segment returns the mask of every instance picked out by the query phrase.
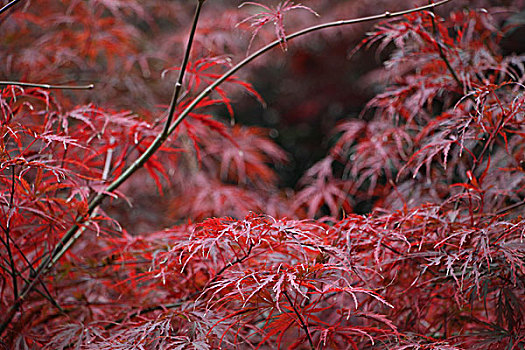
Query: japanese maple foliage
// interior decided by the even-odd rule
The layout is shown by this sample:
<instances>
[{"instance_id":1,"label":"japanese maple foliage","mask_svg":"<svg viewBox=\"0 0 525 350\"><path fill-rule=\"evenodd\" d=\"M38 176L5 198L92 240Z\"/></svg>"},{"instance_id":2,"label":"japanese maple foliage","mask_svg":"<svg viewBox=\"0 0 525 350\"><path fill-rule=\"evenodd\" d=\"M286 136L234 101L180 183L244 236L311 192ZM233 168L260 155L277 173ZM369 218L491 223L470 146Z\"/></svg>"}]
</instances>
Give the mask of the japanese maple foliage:
<instances>
[{"instance_id":1,"label":"japanese maple foliage","mask_svg":"<svg viewBox=\"0 0 525 350\"><path fill-rule=\"evenodd\" d=\"M332 15L332 11L357 15L366 10L349 1L247 3L239 8L228 1L50 1L28 2L15 0L0 10L1 75L14 81L0 81L0 292L2 344L3 348L96 349L525 349L525 127L525 55L503 53L500 42L517 27L509 18L520 7L491 7L489 3L448 2L445 8L430 6L401 15L395 2L375 1L384 13L371 19L383 19L356 48L347 47L352 54L375 49L385 60L382 67L358 80L363 88L381 89L362 109L360 118L346 118L332 127L327 154L304 173L295 188L285 188L279 176L293 158L276 143L265 128L235 124L236 103L246 97L265 108L264 93L250 85L249 61L260 56L262 66L293 52L292 29ZM340 28L312 41L336 40L352 21L340 21L312 27L298 36L330 26ZM170 106L171 79L178 76Z\"/></svg>"}]
</instances>

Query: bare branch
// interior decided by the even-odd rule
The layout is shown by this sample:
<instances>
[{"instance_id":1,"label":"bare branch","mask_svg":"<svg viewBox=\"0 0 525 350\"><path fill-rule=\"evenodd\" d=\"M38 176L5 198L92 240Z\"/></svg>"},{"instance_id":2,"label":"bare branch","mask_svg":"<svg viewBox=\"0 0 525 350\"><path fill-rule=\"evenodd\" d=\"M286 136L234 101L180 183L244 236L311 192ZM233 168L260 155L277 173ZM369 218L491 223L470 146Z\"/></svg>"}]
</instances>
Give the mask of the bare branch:
<instances>
[{"instance_id":1,"label":"bare branch","mask_svg":"<svg viewBox=\"0 0 525 350\"><path fill-rule=\"evenodd\" d=\"M7 4L0 9L0 14L4 13L5 12L11 8L13 6L17 4L20 0L13 0Z\"/></svg>"},{"instance_id":2,"label":"bare branch","mask_svg":"<svg viewBox=\"0 0 525 350\"><path fill-rule=\"evenodd\" d=\"M315 347L312 339L307 325L298 311L293 303L291 299L286 291L284 291L283 294L286 298L297 316L302 329L303 329L306 334L308 340L311 348L313 350L315 349Z\"/></svg>"},{"instance_id":3,"label":"bare branch","mask_svg":"<svg viewBox=\"0 0 525 350\"><path fill-rule=\"evenodd\" d=\"M74 90L81 90L92 89L94 88L94 84L82 85L58 85L44 84L32 83L13 81L0 81L0 85L15 85L27 87L36 87L46 89L51 89Z\"/></svg>"}]
</instances>

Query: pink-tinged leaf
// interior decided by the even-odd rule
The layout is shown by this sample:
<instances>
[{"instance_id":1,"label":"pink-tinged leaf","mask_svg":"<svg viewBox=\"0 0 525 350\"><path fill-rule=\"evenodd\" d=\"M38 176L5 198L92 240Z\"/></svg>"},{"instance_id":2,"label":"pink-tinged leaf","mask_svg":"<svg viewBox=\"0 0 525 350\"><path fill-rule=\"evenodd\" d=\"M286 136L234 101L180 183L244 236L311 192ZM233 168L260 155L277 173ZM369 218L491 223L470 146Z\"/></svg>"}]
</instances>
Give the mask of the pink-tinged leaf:
<instances>
[{"instance_id":1,"label":"pink-tinged leaf","mask_svg":"<svg viewBox=\"0 0 525 350\"><path fill-rule=\"evenodd\" d=\"M48 133L46 134L42 134L37 136L37 138L39 138L45 141L46 143L45 147L47 147L53 142L63 143L62 144L65 150L66 148L67 150L67 146L70 145L86 149L86 147L85 147L80 144L74 139L68 136L64 136Z\"/></svg>"},{"instance_id":2,"label":"pink-tinged leaf","mask_svg":"<svg viewBox=\"0 0 525 350\"><path fill-rule=\"evenodd\" d=\"M309 7L299 4L294 4L291 0L286 0L279 3L275 8L255 2L244 2L239 7L246 5L250 5L258 7L262 9L261 12L248 17L236 25L238 26L249 21L250 27L254 28L253 31L248 48L249 51L254 39L262 28L262 27L268 23L273 23L276 37L280 42L281 48L286 51L287 47L286 34L284 24L284 14L290 10L301 9L306 10L316 16L320 16Z\"/></svg>"}]
</instances>

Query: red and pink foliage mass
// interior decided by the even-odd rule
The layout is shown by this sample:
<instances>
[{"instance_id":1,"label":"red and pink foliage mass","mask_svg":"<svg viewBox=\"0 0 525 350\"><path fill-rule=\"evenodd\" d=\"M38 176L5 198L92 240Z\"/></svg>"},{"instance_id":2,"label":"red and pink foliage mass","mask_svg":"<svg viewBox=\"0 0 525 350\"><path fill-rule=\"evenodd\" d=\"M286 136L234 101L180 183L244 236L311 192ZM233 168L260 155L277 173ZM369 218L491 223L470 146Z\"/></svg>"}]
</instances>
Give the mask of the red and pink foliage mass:
<instances>
[{"instance_id":1,"label":"red and pink foliage mass","mask_svg":"<svg viewBox=\"0 0 525 350\"><path fill-rule=\"evenodd\" d=\"M522 2L506 5L488 1L448 1L400 15L397 1L321 1L245 3L215 0L177 1L32 1L12 0L0 9L0 296L1 347L8 349L411 349L524 349L525 343L525 56L512 38L524 28ZM276 115L276 110L303 111L313 101L319 106L334 104L322 90L328 75L309 76L318 86L315 98L304 96L304 107L287 98L280 84L302 92L301 79L320 71L307 69L306 53L320 55L327 71L334 62L333 52L325 42L344 46L351 57L344 65L352 66L357 56L371 50L383 59L382 66L337 88L375 91L358 116L351 113L331 122L325 141L316 141L326 155L313 160L292 189L282 177L301 145L284 149L275 140L278 129L236 123L252 119L235 113L245 104L258 104L263 115ZM334 21L331 31L312 26L309 41L288 36L293 30L329 21L342 12L350 18L368 15L374 7L380 14L374 28ZM273 81L271 87L252 85L263 66L274 66L278 60L285 67L296 67L297 81ZM171 105L167 106L176 74L179 78ZM263 101L274 93L280 95L275 106ZM179 66L186 46L188 62ZM191 26L195 37L186 45ZM251 57L260 59L257 64L247 65Z\"/></svg>"}]
</instances>

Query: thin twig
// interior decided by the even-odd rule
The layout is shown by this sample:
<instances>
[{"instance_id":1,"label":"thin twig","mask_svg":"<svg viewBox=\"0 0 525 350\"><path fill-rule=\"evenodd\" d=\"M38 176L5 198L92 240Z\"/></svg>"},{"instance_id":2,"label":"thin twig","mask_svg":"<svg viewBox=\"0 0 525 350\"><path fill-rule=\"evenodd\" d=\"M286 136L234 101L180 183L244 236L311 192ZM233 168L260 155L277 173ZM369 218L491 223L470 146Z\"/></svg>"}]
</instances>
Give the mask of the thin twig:
<instances>
[{"instance_id":1,"label":"thin twig","mask_svg":"<svg viewBox=\"0 0 525 350\"><path fill-rule=\"evenodd\" d=\"M66 313L60 306L56 300L51 296L51 294L44 283L40 278L39 281L43 288L44 292L40 291L38 288L34 288L36 292L45 298L62 313ZM23 276L23 270L21 271L11 268L11 270L4 266L5 265L0 264L0 268L2 269L11 275L16 277L18 275L24 282L28 283L31 281ZM29 261L26 256L15 242L13 240L13 246L17 249L28 265L28 267L31 271L30 273L30 277L32 276L31 273L34 273L34 269ZM6 241L0 236L0 240L3 245L7 245ZM2 257L5 262L10 263L6 258Z\"/></svg>"},{"instance_id":2,"label":"thin twig","mask_svg":"<svg viewBox=\"0 0 525 350\"><path fill-rule=\"evenodd\" d=\"M11 275L13 282L13 291L14 299L18 299L18 285L17 281L16 272L17 272L11 248L10 222L14 204L15 188L15 168L14 164L11 168L12 172L11 181L10 197L8 207L9 214L6 220L6 230L5 228L6 241L5 243L9 258L11 270Z\"/></svg>"},{"instance_id":3,"label":"thin twig","mask_svg":"<svg viewBox=\"0 0 525 350\"><path fill-rule=\"evenodd\" d=\"M64 313L65 312L60 306L56 300L52 297L50 292L44 282L40 277L39 281L44 291L47 295L47 297L44 295L58 310ZM29 260L26 255L19 246L16 242L13 241L13 246L17 249L19 253L26 262L30 271L30 277L35 274L35 271L32 264ZM22 271L21 271L17 274L19 274L21 278L23 278L26 283L29 281L22 275Z\"/></svg>"},{"instance_id":4,"label":"thin twig","mask_svg":"<svg viewBox=\"0 0 525 350\"><path fill-rule=\"evenodd\" d=\"M250 257L252 249L253 249L253 244L251 243L247 252L243 257L239 258L237 258L227 264L220 270L217 273L210 282L207 283L207 286L217 281L218 278L229 268L235 265L243 262Z\"/></svg>"},{"instance_id":5,"label":"thin twig","mask_svg":"<svg viewBox=\"0 0 525 350\"><path fill-rule=\"evenodd\" d=\"M445 53L442 46L445 44L440 40L440 34L437 29L437 25L435 19L435 15L433 8L430 14L432 25L434 36L435 34L436 45L438 49L439 55L445 64L448 70L452 76L463 92L465 92L465 86L461 80L452 66ZM459 207L459 201L457 201L454 206L454 210L457 210ZM471 101L474 101L473 95L469 94L465 96L467 96ZM463 188L462 193L464 193L467 189ZM476 161L477 163L477 158Z\"/></svg>"},{"instance_id":6,"label":"thin twig","mask_svg":"<svg viewBox=\"0 0 525 350\"><path fill-rule=\"evenodd\" d=\"M524 205L525 205L525 200L522 200L522 201L508 206L497 211L495 214L497 216L504 214L507 212L511 211Z\"/></svg>"},{"instance_id":7,"label":"thin twig","mask_svg":"<svg viewBox=\"0 0 525 350\"><path fill-rule=\"evenodd\" d=\"M2 256L2 259L9 265L9 269L5 268L5 269L9 274L10 275L12 280L13 280L13 293L15 300L18 298L17 281L16 276L18 271L16 269L14 265L14 262L11 250L9 241L10 241L8 234L9 231L5 231L7 240L4 240L0 235L0 240L3 245L6 246L6 249L8 253L8 259Z\"/></svg>"},{"instance_id":8,"label":"thin twig","mask_svg":"<svg viewBox=\"0 0 525 350\"><path fill-rule=\"evenodd\" d=\"M315 347L312 339L307 325L298 311L292 301L287 292L288 291L283 291L283 294L286 298L297 316L299 320L300 325L303 329L306 334L308 340L311 348L313 350L315 349Z\"/></svg>"},{"instance_id":9,"label":"thin twig","mask_svg":"<svg viewBox=\"0 0 525 350\"><path fill-rule=\"evenodd\" d=\"M46 299L53 305L58 305L57 309L61 312L65 312L64 311L58 304L54 304L57 302L48 294L47 295L39 289L37 288L35 288L35 292L36 292ZM0 263L0 268L8 273L10 273L9 269L5 266L1 264ZM29 280L27 279L18 272L17 271L17 275L19 275L24 281L29 282Z\"/></svg>"},{"instance_id":10,"label":"thin twig","mask_svg":"<svg viewBox=\"0 0 525 350\"><path fill-rule=\"evenodd\" d=\"M167 135L174 116L179 97L182 90L184 77L187 65L188 64L195 33L196 31L198 20L202 6L205 0L198 0L198 4L195 12L193 21L184 56L183 61L180 67L179 74L177 81L175 85L174 91L170 105L168 115L161 135Z\"/></svg>"},{"instance_id":11,"label":"thin twig","mask_svg":"<svg viewBox=\"0 0 525 350\"><path fill-rule=\"evenodd\" d=\"M187 301L200 294L201 294L201 290L190 294L183 298L182 298L175 302L161 305L157 305L145 308L135 312L125 317L112 322L105 327L106 330L110 329L121 324L124 320L129 319L148 313L156 311L163 310L172 309L180 306Z\"/></svg>"},{"instance_id":12,"label":"thin twig","mask_svg":"<svg viewBox=\"0 0 525 350\"><path fill-rule=\"evenodd\" d=\"M235 265L243 262L249 258L251 254L253 248L253 244L250 244L248 250L244 256L240 258L237 258L230 262L226 264L223 268L218 271L212 279L208 281L204 287L199 290L194 292L179 300L173 303L153 306L140 310L126 317L130 319L143 314L155 311L174 308L180 306L185 302L189 300L198 295L202 295L207 288L212 284L218 280L218 279L226 270ZM125 320L125 318L122 318L106 326L106 330L119 324Z\"/></svg>"},{"instance_id":13,"label":"thin twig","mask_svg":"<svg viewBox=\"0 0 525 350\"><path fill-rule=\"evenodd\" d=\"M82 85L59 85L45 84L33 83L13 81L0 81L0 85L14 85L26 87L34 87L46 89L51 89L74 90L81 90L92 89L95 87L94 84Z\"/></svg>"},{"instance_id":14,"label":"thin twig","mask_svg":"<svg viewBox=\"0 0 525 350\"><path fill-rule=\"evenodd\" d=\"M197 105L215 89L238 71L256 58L279 45L284 41L288 41L306 34L328 28L336 27L388 18L399 17L408 14L425 10L432 9L452 1L453 0L442 0L442 1L419 7L397 12L386 12L382 14L347 20L341 20L318 25L310 27L289 35L282 39L276 40L260 49L244 59L225 73L219 78L200 93L186 108L173 123L169 128L167 133L161 133L157 137L150 145L146 151L103 191L97 194L90 202L88 208L88 214L91 214L102 202L108 194L114 191L133 174L144 165L166 140L168 136L172 134L184 119L190 114ZM38 276L48 271L56 262L67 251L62 249L66 246L70 247L81 235L76 234L89 215L82 217L78 217L75 223L62 238L53 251L53 253L42 261L36 270ZM31 291L35 283L35 279L28 284L26 283L19 297L7 311L5 320L0 326L0 336L4 332L22 303L23 298ZM199 7L205 0L199 0Z\"/></svg>"},{"instance_id":15,"label":"thin twig","mask_svg":"<svg viewBox=\"0 0 525 350\"><path fill-rule=\"evenodd\" d=\"M433 31L435 36L436 44L438 48L439 54L441 58L444 62L452 76L459 86L461 87L462 91L464 91L464 84L460 79L456 72L453 68L444 51L442 47L444 44L440 39L440 34L437 29L437 25L435 19L435 15L433 7L430 14L431 19Z\"/></svg>"}]
</instances>

